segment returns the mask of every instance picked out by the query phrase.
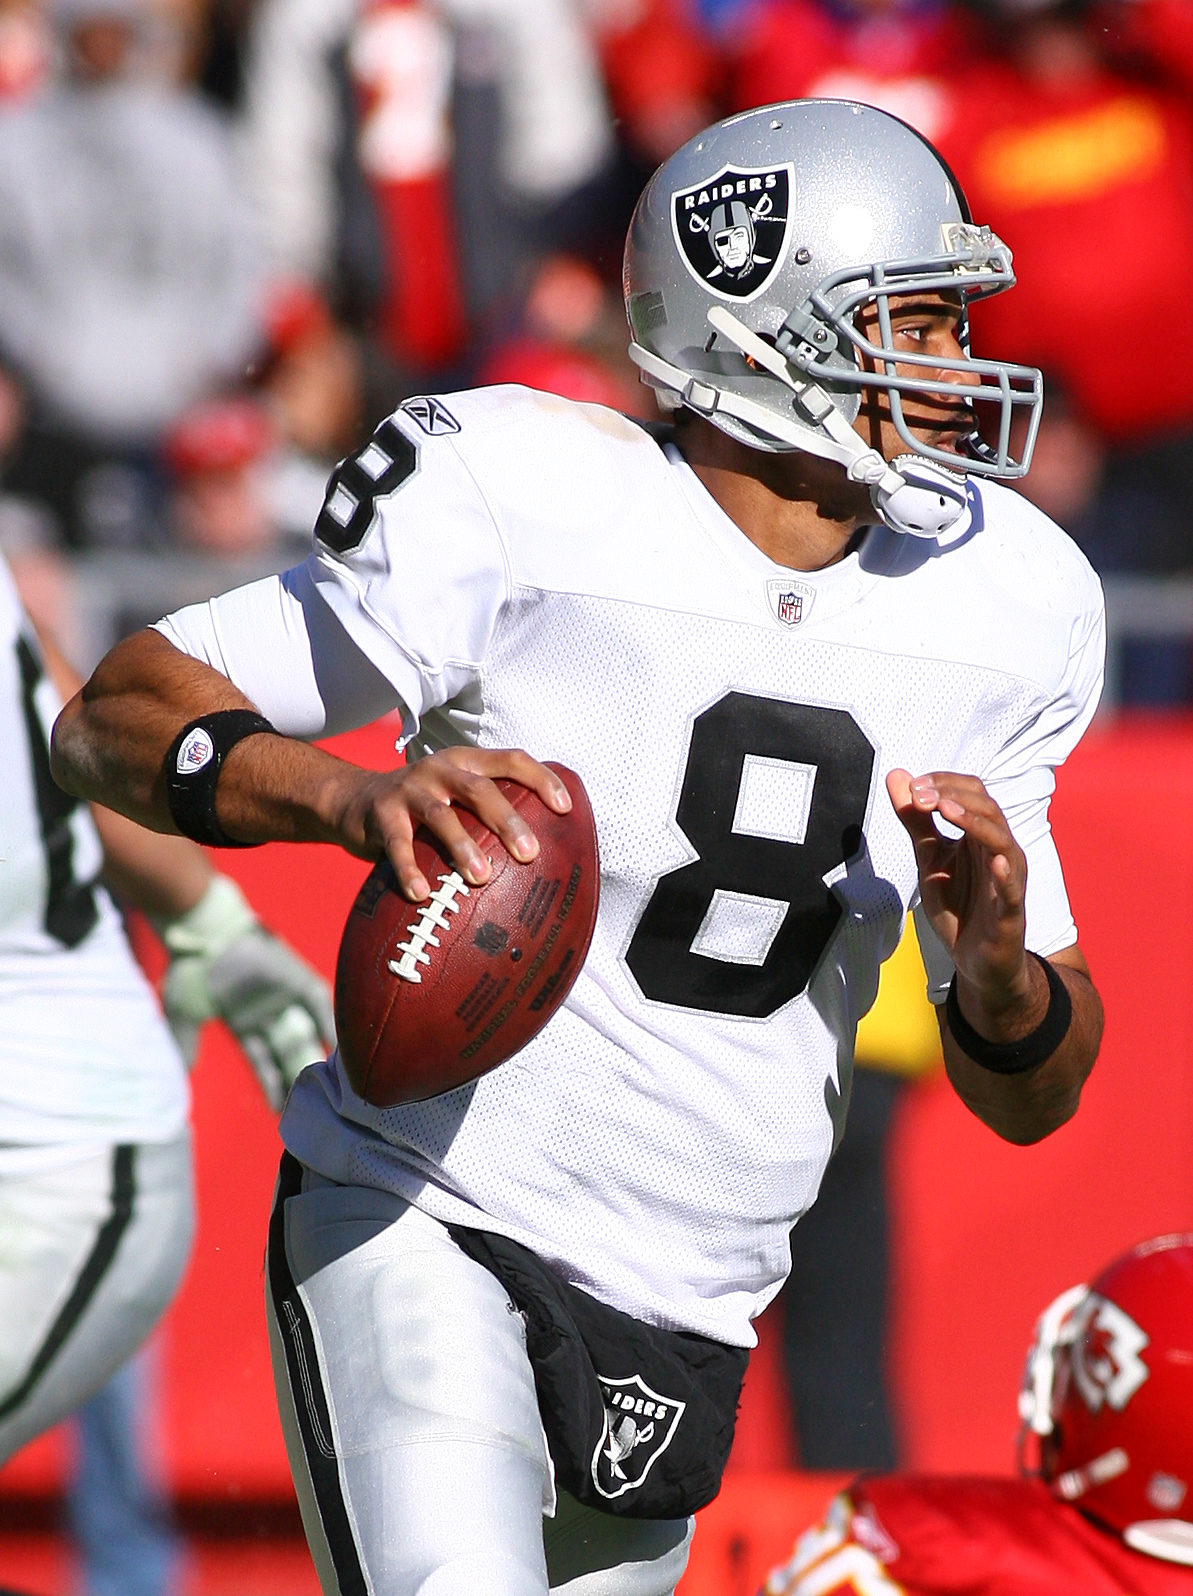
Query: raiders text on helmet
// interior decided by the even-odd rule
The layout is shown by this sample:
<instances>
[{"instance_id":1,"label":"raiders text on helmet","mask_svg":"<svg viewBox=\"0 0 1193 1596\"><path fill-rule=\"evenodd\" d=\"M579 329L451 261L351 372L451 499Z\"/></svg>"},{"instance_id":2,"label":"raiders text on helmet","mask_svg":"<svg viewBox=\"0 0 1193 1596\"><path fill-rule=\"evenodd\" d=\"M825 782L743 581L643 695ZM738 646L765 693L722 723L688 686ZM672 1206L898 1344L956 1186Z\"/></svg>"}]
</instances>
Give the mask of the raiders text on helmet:
<instances>
[{"instance_id":1,"label":"raiders text on helmet","mask_svg":"<svg viewBox=\"0 0 1193 1596\"><path fill-rule=\"evenodd\" d=\"M744 443L768 451L804 450L834 460L867 487L882 518L897 530L929 537L960 527L969 510L963 472L1011 479L1026 472L1039 423L1043 380L1036 369L968 357L956 360L894 349L890 299L924 293L955 293L962 304L1013 286L1010 251L987 229L973 226L963 195L940 157L917 132L882 111L848 101L794 101L754 110L717 124L686 144L657 171L637 205L626 246L624 281L632 357L666 409L686 405ZM975 420L961 455L916 438L903 414L904 395L945 395L954 405L960 391ZM853 430L866 386L883 390L907 454L889 464ZM1018 461L1009 452L1015 410L1027 413L1026 441ZM992 446L978 433L979 406L993 407ZM878 331L863 331L858 314L872 307ZM958 336L968 348L964 314Z\"/></svg>"}]
</instances>

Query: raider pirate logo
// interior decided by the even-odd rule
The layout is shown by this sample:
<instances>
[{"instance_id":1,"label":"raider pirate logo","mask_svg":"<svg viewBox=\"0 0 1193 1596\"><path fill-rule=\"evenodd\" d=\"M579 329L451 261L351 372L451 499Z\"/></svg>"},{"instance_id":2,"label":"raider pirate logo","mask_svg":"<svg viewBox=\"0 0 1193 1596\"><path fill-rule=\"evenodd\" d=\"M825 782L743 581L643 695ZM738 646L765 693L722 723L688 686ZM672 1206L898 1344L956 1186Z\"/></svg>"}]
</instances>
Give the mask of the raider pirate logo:
<instances>
[{"instance_id":1,"label":"raider pirate logo","mask_svg":"<svg viewBox=\"0 0 1193 1596\"><path fill-rule=\"evenodd\" d=\"M682 258L693 275L720 298L742 301L754 298L768 286L781 267L787 250L794 169L791 162L778 167L747 169L726 166L707 183L672 194L672 227Z\"/></svg>"},{"instance_id":2,"label":"raider pirate logo","mask_svg":"<svg viewBox=\"0 0 1193 1596\"><path fill-rule=\"evenodd\" d=\"M605 1405L605 1421L601 1437L592 1457L591 1472L597 1491L608 1499L616 1498L642 1485L651 1467L671 1443L686 1406L684 1402L659 1396L637 1375L624 1379L611 1379L598 1375Z\"/></svg>"}]
</instances>

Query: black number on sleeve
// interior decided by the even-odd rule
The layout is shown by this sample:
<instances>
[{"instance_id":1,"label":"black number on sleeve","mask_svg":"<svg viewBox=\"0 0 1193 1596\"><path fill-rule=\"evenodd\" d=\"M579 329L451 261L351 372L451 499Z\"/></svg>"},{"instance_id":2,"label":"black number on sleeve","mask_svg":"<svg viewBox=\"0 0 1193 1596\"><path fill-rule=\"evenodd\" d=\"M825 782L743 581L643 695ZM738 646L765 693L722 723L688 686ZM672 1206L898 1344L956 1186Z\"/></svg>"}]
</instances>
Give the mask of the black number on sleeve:
<instances>
[{"instance_id":1,"label":"black number on sleeve","mask_svg":"<svg viewBox=\"0 0 1193 1596\"><path fill-rule=\"evenodd\" d=\"M363 448L337 465L330 476L323 506L316 521L315 533L320 542L337 553L344 554L358 547L364 539L373 521L375 500L398 489L413 473L417 465L417 446L390 420L385 420Z\"/></svg>"},{"instance_id":2,"label":"black number on sleeve","mask_svg":"<svg viewBox=\"0 0 1193 1596\"><path fill-rule=\"evenodd\" d=\"M22 707L26 725L39 822L47 868L47 895L43 923L45 931L69 949L78 946L98 921L98 909L92 882L79 881L74 874L74 838L69 819L81 802L63 791L52 779L47 735L35 703L35 691L44 674L41 663L26 638L19 637L16 644L21 682Z\"/></svg>"},{"instance_id":3,"label":"black number on sleeve","mask_svg":"<svg viewBox=\"0 0 1193 1596\"><path fill-rule=\"evenodd\" d=\"M860 853L875 750L849 712L731 692L695 719L676 820L700 858L659 878L626 952L627 963L644 996L655 1001L710 1012L762 1018L773 1013L805 990L839 923L842 905L822 879ZM802 842L734 830L747 756L808 767L805 780L811 787ZM783 918L762 963L738 962L692 951L719 893L772 901Z\"/></svg>"}]
</instances>

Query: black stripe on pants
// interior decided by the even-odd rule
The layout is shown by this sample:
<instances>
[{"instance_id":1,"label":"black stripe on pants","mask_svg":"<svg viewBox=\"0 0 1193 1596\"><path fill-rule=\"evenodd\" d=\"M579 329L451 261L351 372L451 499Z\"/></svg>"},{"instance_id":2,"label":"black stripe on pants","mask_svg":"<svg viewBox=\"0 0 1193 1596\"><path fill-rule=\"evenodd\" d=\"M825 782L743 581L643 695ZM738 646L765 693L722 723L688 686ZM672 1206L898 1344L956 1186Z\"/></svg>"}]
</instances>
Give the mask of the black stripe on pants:
<instances>
[{"instance_id":1,"label":"black stripe on pants","mask_svg":"<svg viewBox=\"0 0 1193 1596\"><path fill-rule=\"evenodd\" d=\"M342 1492L326 1394L322 1385L314 1339L307 1313L289 1269L285 1247L284 1208L286 1200L301 1193L302 1165L288 1152L282 1155L277 1196L270 1221L267 1260L269 1290L284 1348L293 1403L320 1517L342 1596L367 1596L367 1587Z\"/></svg>"},{"instance_id":2,"label":"black stripe on pants","mask_svg":"<svg viewBox=\"0 0 1193 1596\"><path fill-rule=\"evenodd\" d=\"M135 1195L135 1147L121 1144L113 1150L111 1213L102 1226L70 1294L47 1333L24 1378L0 1403L0 1420L6 1419L27 1400L91 1302L100 1283L112 1263L123 1234L131 1219Z\"/></svg>"}]
</instances>

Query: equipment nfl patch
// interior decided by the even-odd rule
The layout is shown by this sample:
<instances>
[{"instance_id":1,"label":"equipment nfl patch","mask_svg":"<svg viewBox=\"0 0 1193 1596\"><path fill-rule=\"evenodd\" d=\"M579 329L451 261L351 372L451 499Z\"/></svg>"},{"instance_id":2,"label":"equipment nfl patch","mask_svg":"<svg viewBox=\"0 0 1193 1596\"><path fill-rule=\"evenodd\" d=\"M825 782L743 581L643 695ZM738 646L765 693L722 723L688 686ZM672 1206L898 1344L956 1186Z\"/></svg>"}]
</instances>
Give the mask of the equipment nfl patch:
<instances>
[{"instance_id":1,"label":"equipment nfl patch","mask_svg":"<svg viewBox=\"0 0 1193 1596\"><path fill-rule=\"evenodd\" d=\"M770 579L767 583L767 592L770 609L780 623L792 629L799 626L808 618L815 596L815 589L812 585L793 578Z\"/></svg>"},{"instance_id":2,"label":"equipment nfl patch","mask_svg":"<svg viewBox=\"0 0 1193 1596\"><path fill-rule=\"evenodd\" d=\"M781 269L789 243L791 203L794 189L794 164L787 163L776 167L745 169L727 166L705 183L671 194L673 234L681 256L692 275L713 293L728 300L749 301L763 292Z\"/></svg>"},{"instance_id":3,"label":"equipment nfl patch","mask_svg":"<svg viewBox=\"0 0 1193 1596\"><path fill-rule=\"evenodd\" d=\"M606 1499L613 1499L641 1486L653 1464L671 1443L686 1406L684 1402L659 1396L637 1375L622 1379L611 1379L598 1375L605 1407L605 1419L602 1434L592 1457L591 1472L597 1491Z\"/></svg>"}]
</instances>

